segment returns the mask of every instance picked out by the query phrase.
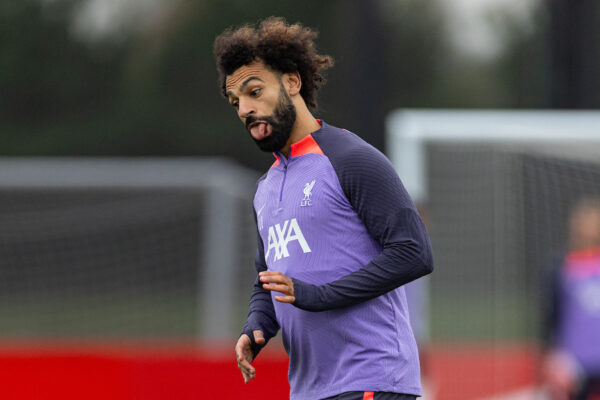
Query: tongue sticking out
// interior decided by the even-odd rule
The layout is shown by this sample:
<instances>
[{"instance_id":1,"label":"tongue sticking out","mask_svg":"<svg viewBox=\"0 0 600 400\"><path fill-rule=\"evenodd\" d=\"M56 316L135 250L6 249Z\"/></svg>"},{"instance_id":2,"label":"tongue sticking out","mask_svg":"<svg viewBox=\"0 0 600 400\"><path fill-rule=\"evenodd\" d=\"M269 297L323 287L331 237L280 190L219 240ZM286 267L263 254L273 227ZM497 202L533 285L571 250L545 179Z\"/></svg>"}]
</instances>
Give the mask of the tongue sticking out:
<instances>
[{"instance_id":1,"label":"tongue sticking out","mask_svg":"<svg viewBox=\"0 0 600 400\"><path fill-rule=\"evenodd\" d=\"M270 135L270 129L268 129L268 127L266 123L261 122L253 126L250 130L252 137L257 140L261 140Z\"/></svg>"}]
</instances>

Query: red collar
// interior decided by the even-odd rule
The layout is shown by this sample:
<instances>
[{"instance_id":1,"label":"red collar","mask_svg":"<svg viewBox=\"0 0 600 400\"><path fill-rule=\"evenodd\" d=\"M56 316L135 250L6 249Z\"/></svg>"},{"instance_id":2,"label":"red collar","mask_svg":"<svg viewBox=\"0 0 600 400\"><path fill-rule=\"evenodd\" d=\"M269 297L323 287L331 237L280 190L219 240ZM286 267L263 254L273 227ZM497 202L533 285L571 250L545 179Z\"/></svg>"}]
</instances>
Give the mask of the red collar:
<instances>
[{"instance_id":1,"label":"red collar","mask_svg":"<svg viewBox=\"0 0 600 400\"><path fill-rule=\"evenodd\" d=\"M291 144L290 149L290 157L295 157L310 153L314 153L324 155L322 150L313 137L311 133L298 142Z\"/></svg>"},{"instance_id":2,"label":"red collar","mask_svg":"<svg viewBox=\"0 0 600 400\"><path fill-rule=\"evenodd\" d=\"M314 153L324 155L324 153L311 134L309 134L299 141L291 144L289 157L295 157L303 155L310 153ZM277 166L280 161L280 157L277 153L273 153L276 159L274 163L271 167ZM317 122L322 126L323 125L321 120L317 118Z\"/></svg>"},{"instance_id":3,"label":"red collar","mask_svg":"<svg viewBox=\"0 0 600 400\"><path fill-rule=\"evenodd\" d=\"M567 259L570 261L592 259L597 257L600 256L600 247L593 247L595 248L584 249L580 250L572 251L567 254Z\"/></svg>"}]
</instances>

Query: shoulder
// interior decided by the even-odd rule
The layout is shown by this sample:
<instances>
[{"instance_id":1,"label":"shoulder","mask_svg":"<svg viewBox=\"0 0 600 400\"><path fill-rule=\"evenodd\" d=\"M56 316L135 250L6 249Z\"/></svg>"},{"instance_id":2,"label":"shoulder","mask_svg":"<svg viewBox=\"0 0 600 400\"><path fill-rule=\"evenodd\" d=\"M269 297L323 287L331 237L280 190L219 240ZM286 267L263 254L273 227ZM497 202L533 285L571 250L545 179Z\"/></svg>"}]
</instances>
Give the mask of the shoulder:
<instances>
[{"instance_id":1,"label":"shoulder","mask_svg":"<svg viewBox=\"0 0 600 400\"><path fill-rule=\"evenodd\" d=\"M260 185L261 182L265 180L269 172L268 170L267 172L263 173L261 177L258 178L256 182L255 187L259 187L257 186Z\"/></svg>"},{"instance_id":2,"label":"shoulder","mask_svg":"<svg viewBox=\"0 0 600 400\"><path fill-rule=\"evenodd\" d=\"M258 179L255 184L255 194L259 189L260 185L265 181L269 173L269 171L267 171L259 178Z\"/></svg>"},{"instance_id":3,"label":"shoulder","mask_svg":"<svg viewBox=\"0 0 600 400\"><path fill-rule=\"evenodd\" d=\"M323 127L318 131L313 133L313 137L323 152L330 160L337 172L354 170L377 169L382 168L386 170L393 171L392 165L384 154L354 133L347 130L339 128L323 123Z\"/></svg>"},{"instance_id":4,"label":"shoulder","mask_svg":"<svg viewBox=\"0 0 600 400\"><path fill-rule=\"evenodd\" d=\"M256 181L254 189L254 203L256 203L258 197L264 196L260 194L262 185L265 181L268 175L269 171L267 171Z\"/></svg>"},{"instance_id":5,"label":"shoulder","mask_svg":"<svg viewBox=\"0 0 600 400\"><path fill-rule=\"evenodd\" d=\"M328 158L339 180L342 190L355 209L361 209L365 206L371 206L386 199L385 203L414 208L414 206L395 169L384 154L355 134L346 130L324 125L324 129L317 131L313 135L323 152Z\"/></svg>"}]
</instances>

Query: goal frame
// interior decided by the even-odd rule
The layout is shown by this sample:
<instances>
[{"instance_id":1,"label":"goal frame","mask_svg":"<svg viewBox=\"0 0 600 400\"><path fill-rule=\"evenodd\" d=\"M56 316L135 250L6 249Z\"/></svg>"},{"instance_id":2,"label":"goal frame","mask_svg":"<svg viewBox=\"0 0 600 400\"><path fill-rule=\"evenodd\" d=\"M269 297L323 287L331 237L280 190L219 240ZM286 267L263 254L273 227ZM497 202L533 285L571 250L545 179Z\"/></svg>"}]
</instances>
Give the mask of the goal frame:
<instances>
[{"instance_id":1,"label":"goal frame","mask_svg":"<svg viewBox=\"0 0 600 400\"><path fill-rule=\"evenodd\" d=\"M428 195L427 185L426 144L431 141L442 142L457 142L466 141L482 143L505 142L521 143L525 142L544 143L562 143L581 142L600 143L600 111L580 110L463 110L456 109L440 110L415 109L399 109L389 114L386 121L387 154L415 203L426 203Z\"/></svg>"},{"instance_id":2,"label":"goal frame","mask_svg":"<svg viewBox=\"0 0 600 400\"><path fill-rule=\"evenodd\" d=\"M248 209L248 215L251 215L251 202L254 186L259 174L228 159L219 157L39 157L0 157L0 190L46 189L63 191L127 189L132 190L183 190L203 194L205 207L199 211L204 223L200 227L201 243L198 243L197 322L197 336L199 341L223 341L235 337L239 328L234 320L236 313L235 299L238 294L236 288L241 268L252 268L252 266L239 266L235 250L242 246L238 233L241 223L235 211L242 205ZM256 238L246 238L254 243Z\"/></svg>"}]
</instances>

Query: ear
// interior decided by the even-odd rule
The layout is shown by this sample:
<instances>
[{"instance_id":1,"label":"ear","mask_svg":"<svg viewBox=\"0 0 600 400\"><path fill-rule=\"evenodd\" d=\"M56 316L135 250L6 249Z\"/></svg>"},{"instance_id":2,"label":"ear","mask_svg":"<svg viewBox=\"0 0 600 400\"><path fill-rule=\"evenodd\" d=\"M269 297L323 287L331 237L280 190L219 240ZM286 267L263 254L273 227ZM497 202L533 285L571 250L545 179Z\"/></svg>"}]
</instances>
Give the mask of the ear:
<instances>
[{"instance_id":1,"label":"ear","mask_svg":"<svg viewBox=\"0 0 600 400\"><path fill-rule=\"evenodd\" d=\"M285 89L286 87L289 97L294 96L300 93L302 83L300 75L297 71L292 73L286 73L283 78Z\"/></svg>"}]
</instances>

